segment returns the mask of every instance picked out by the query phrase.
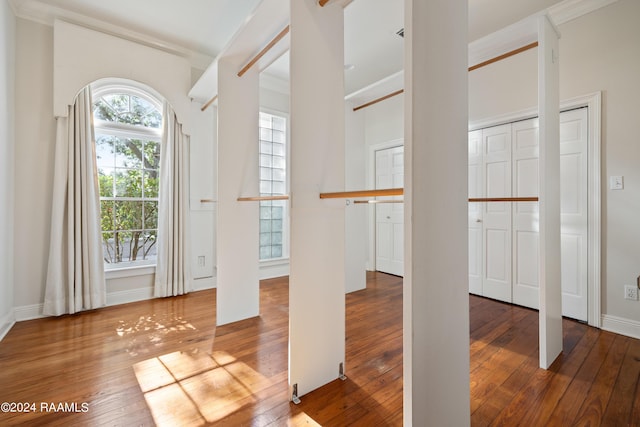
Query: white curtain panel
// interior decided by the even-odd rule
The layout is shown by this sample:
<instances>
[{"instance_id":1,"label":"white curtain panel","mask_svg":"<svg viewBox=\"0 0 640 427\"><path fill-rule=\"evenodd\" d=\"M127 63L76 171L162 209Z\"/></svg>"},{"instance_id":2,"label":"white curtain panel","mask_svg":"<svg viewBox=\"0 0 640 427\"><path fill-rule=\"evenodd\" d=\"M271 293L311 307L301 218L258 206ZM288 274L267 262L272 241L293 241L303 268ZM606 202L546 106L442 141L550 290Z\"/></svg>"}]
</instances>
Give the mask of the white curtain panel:
<instances>
[{"instance_id":1,"label":"white curtain panel","mask_svg":"<svg viewBox=\"0 0 640 427\"><path fill-rule=\"evenodd\" d=\"M159 202L158 213L158 239L157 260L154 295L159 298L184 294L190 291L192 278L190 259L189 240L190 235L189 206L189 136L182 134L182 126L178 123L175 112L166 101L163 110L163 137L161 146Z\"/></svg>"},{"instance_id":2,"label":"white curtain panel","mask_svg":"<svg viewBox=\"0 0 640 427\"><path fill-rule=\"evenodd\" d=\"M68 117L57 117L57 126L49 255L43 313L47 315L59 315L106 306L106 296L100 216L99 190L92 119L91 91L87 86L77 97L74 105L69 107Z\"/></svg>"}]
</instances>

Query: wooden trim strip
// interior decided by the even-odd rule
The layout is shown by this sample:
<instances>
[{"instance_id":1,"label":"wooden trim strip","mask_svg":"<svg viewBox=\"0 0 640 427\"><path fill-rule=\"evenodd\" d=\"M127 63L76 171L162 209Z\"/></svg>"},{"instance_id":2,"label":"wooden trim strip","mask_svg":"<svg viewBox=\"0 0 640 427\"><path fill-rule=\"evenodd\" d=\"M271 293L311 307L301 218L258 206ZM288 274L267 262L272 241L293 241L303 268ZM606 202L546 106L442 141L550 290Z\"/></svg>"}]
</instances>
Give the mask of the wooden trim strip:
<instances>
[{"instance_id":1,"label":"wooden trim strip","mask_svg":"<svg viewBox=\"0 0 640 427\"><path fill-rule=\"evenodd\" d=\"M401 89L399 90L381 97L371 101L359 106L353 108L354 112L367 107L383 101L390 98L403 93L405 89Z\"/></svg>"},{"instance_id":2,"label":"wooden trim strip","mask_svg":"<svg viewBox=\"0 0 640 427\"><path fill-rule=\"evenodd\" d=\"M272 48L283 38L289 33L290 27L288 24L274 39L270 42L252 59L238 72L237 76L241 77L256 63Z\"/></svg>"},{"instance_id":3,"label":"wooden trim strip","mask_svg":"<svg viewBox=\"0 0 640 427\"><path fill-rule=\"evenodd\" d=\"M289 199L289 195L274 195L272 196L261 196L245 197L241 197L237 198L237 201L264 201L283 200L287 200Z\"/></svg>"},{"instance_id":4,"label":"wooden trim strip","mask_svg":"<svg viewBox=\"0 0 640 427\"><path fill-rule=\"evenodd\" d=\"M367 197L390 196L396 196L403 195L403 188L393 188L391 189L365 190L355 191L340 192L326 193L320 193L320 199L337 198L346 198Z\"/></svg>"},{"instance_id":5,"label":"wooden trim strip","mask_svg":"<svg viewBox=\"0 0 640 427\"><path fill-rule=\"evenodd\" d=\"M356 200L352 203L359 204L376 204L395 203L404 203L404 200Z\"/></svg>"},{"instance_id":6,"label":"wooden trim strip","mask_svg":"<svg viewBox=\"0 0 640 427\"><path fill-rule=\"evenodd\" d=\"M470 67L468 69L469 72L507 58L536 47L538 46L538 41L532 43L498 56L485 61Z\"/></svg>"},{"instance_id":7,"label":"wooden trim strip","mask_svg":"<svg viewBox=\"0 0 640 427\"><path fill-rule=\"evenodd\" d=\"M206 103L201 107L201 111L203 112L212 104L213 104L218 97L218 95L216 95L213 97Z\"/></svg>"},{"instance_id":8,"label":"wooden trim strip","mask_svg":"<svg viewBox=\"0 0 640 427\"><path fill-rule=\"evenodd\" d=\"M470 67L468 69L469 72L510 57L538 46L538 41L532 43L511 51L488 60ZM390 98L394 96L399 95L405 91L402 89L386 95L364 104L353 108L354 112Z\"/></svg>"},{"instance_id":9,"label":"wooden trim strip","mask_svg":"<svg viewBox=\"0 0 640 427\"><path fill-rule=\"evenodd\" d=\"M536 197L506 197L504 198L469 198L469 203L478 202L538 202L540 198Z\"/></svg>"},{"instance_id":10,"label":"wooden trim strip","mask_svg":"<svg viewBox=\"0 0 640 427\"><path fill-rule=\"evenodd\" d=\"M320 193L320 199L337 198L347 198L370 197L399 196L404 194L403 188L393 188L389 189L366 190L326 193ZM539 197L505 197L501 198L495 197L493 198L469 198L468 202L472 203L477 202L539 202ZM383 202L392 203L404 202L399 200L376 200L366 201L356 200L355 203L379 203Z\"/></svg>"}]
</instances>

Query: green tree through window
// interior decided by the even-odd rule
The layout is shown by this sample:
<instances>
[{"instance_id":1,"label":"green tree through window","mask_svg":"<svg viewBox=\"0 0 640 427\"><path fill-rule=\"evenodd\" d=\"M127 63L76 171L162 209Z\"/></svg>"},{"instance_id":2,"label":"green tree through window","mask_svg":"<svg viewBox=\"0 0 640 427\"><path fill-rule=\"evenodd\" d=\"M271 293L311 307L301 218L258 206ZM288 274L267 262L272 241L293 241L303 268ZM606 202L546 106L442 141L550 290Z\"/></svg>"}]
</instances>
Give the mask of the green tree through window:
<instances>
[{"instance_id":1,"label":"green tree through window","mask_svg":"<svg viewBox=\"0 0 640 427\"><path fill-rule=\"evenodd\" d=\"M104 261L109 264L130 263L143 261L154 262L156 254L158 203L160 146L162 119L161 108L158 101L139 92L120 87L95 91L93 106L99 186L100 190L101 222L103 237Z\"/></svg>"}]
</instances>

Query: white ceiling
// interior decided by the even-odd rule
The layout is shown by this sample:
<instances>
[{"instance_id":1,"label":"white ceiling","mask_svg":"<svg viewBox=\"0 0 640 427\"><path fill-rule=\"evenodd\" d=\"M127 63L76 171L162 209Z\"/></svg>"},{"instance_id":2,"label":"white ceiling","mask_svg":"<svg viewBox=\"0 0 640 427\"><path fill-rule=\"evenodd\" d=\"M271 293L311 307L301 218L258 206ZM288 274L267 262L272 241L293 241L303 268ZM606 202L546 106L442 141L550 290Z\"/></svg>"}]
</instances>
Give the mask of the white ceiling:
<instances>
[{"instance_id":1,"label":"white ceiling","mask_svg":"<svg viewBox=\"0 0 640 427\"><path fill-rule=\"evenodd\" d=\"M194 52L213 58L222 50L260 2L259 0L20 0L11 0L18 16L29 15L29 9L47 8L48 19L58 15L74 22L86 17L93 23L102 22L114 28L119 27ZM346 93L350 93L400 71L403 65L402 38L395 34L403 25L403 0L353 0L345 9L345 64L355 65L353 69L345 72ZM469 31L470 41L475 40L560 2L560 0L469 0ZM286 77L288 64L285 56L269 70L278 77Z\"/></svg>"}]
</instances>

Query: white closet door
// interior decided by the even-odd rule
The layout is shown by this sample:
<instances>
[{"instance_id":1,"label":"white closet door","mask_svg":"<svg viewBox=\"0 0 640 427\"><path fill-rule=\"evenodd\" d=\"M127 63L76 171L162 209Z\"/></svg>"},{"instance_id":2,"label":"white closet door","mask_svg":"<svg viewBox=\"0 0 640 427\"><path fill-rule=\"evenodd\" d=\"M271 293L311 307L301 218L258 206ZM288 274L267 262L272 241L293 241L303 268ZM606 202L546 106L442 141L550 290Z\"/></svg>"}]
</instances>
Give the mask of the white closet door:
<instances>
[{"instance_id":1,"label":"white closet door","mask_svg":"<svg viewBox=\"0 0 640 427\"><path fill-rule=\"evenodd\" d=\"M512 206L513 218L513 265L513 303L532 308L539 308L539 281L538 277L539 255L538 251L539 243L538 202L513 202ZM512 156L513 160L512 183L514 197L530 197L539 195L538 159L539 155L538 132L538 118L512 123Z\"/></svg>"},{"instance_id":2,"label":"white closet door","mask_svg":"<svg viewBox=\"0 0 640 427\"><path fill-rule=\"evenodd\" d=\"M538 203L486 203L469 205L469 292L537 309L539 305L538 248L539 242ZM562 302L564 316L587 321L588 259L588 238L587 131L587 108L560 113L561 188ZM531 119L469 133L469 197L526 197L539 195L538 162L538 119ZM476 277L478 259L482 259L482 278L480 286Z\"/></svg>"},{"instance_id":3,"label":"white closet door","mask_svg":"<svg viewBox=\"0 0 640 427\"><path fill-rule=\"evenodd\" d=\"M483 295L482 255L483 251L482 238L482 203L469 203L468 210L469 250L469 292L478 295ZM482 189L482 175L483 161L482 138L482 130L469 132L469 155L468 184L469 198L479 198L484 197Z\"/></svg>"},{"instance_id":4,"label":"white closet door","mask_svg":"<svg viewBox=\"0 0 640 427\"><path fill-rule=\"evenodd\" d=\"M587 125L588 117L586 108L562 113L560 117L561 195L561 247L562 267L561 265L563 315L580 320L588 321L588 303L587 299L588 285L588 242L588 200L587 171L588 163L587 158L588 148Z\"/></svg>"},{"instance_id":5,"label":"white closet door","mask_svg":"<svg viewBox=\"0 0 640 427\"><path fill-rule=\"evenodd\" d=\"M403 277L404 269L404 216L402 203L376 204L376 270ZM404 184L404 147L400 146L387 149L376 151L376 189L395 188L402 188ZM383 199L401 199L401 197L386 197Z\"/></svg>"},{"instance_id":6,"label":"white closet door","mask_svg":"<svg viewBox=\"0 0 640 427\"><path fill-rule=\"evenodd\" d=\"M508 302L512 301L511 270L511 208L510 203L482 203L483 215L483 295L490 298ZM486 197L511 197L511 125L502 125L482 130L483 162L483 192Z\"/></svg>"}]
</instances>

